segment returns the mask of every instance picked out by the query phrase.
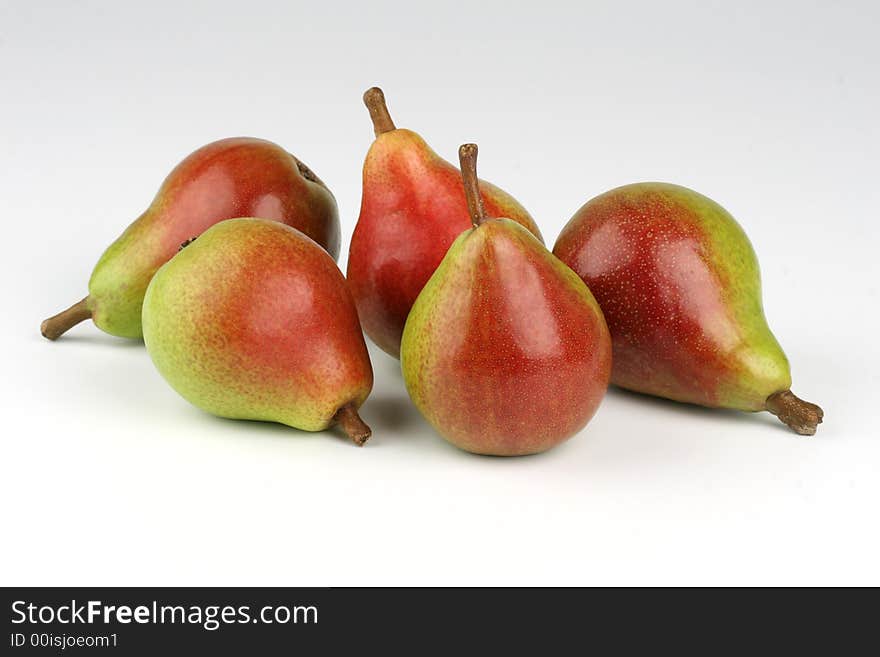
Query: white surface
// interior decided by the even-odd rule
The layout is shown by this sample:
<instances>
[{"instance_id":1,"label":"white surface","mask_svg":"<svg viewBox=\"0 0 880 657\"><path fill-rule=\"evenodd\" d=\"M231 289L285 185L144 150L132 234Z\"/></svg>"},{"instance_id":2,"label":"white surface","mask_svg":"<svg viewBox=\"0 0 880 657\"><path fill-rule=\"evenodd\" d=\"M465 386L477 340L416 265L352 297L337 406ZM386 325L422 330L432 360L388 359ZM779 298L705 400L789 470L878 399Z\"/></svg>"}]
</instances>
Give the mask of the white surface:
<instances>
[{"instance_id":1,"label":"white surface","mask_svg":"<svg viewBox=\"0 0 880 657\"><path fill-rule=\"evenodd\" d=\"M266 585L413 584L880 584L880 440L877 435L878 333L878 170L880 98L877 3L680 3L411 3L93 3L3 1L0 5L0 206L3 222L3 433L0 466L0 584L243 584ZM396 362L374 350L376 387L362 414L375 430L369 446L359 450L332 434L309 435L282 427L213 419L188 405L160 380L141 344L110 338L88 323L52 345L38 335L40 320L83 296L91 268L103 249L145 208L169 168L195 147L224 136L245 134L275 139L312 166L338 196L346 243L359 213L361 164L372 130L359 96L371 84L383 85L398 126L414 128L448 159L465 140L481 144L480 174L512 192L533 213L551 244L567 219L586 199L620 184L653 178L691 186L724 204L748 230L761 260L769 320L792 361L797 393L824 406L827 420L813 439L797 438L770 417L703 410L612 391L587 430L567 444L540 457L503 460L470 456L447 445L430 430L408 401Z\"/></svg>"}]
</instances>

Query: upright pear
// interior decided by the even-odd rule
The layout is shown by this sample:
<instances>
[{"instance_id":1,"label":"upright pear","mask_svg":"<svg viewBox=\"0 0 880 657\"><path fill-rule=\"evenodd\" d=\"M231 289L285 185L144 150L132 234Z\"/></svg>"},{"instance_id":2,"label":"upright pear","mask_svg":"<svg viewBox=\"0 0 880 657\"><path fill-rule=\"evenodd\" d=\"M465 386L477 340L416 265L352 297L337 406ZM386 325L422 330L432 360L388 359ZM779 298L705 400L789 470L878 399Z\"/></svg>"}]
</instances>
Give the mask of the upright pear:
<instances>
[{"instance_id":1,"label":"upright pear","mask_svg":"<svg viewBox=\"0 0 880 657\"><path fill-rule=\"evenodd\" d=\"M407 390L418 409L445 439L466 451L491 455L523 455L546 451L579 431L592 417L605 393L611 370L611 341L601 310L583 281L545 248L537 238L519 224L507 218L489 218L481 202L476 175L476 145L462 145L459 156L473 225L459 235L415 302L404 329L401 348L401 363Z\"/></svg>"},{"instance_id":2,"label":"upright pear","mask_svg":"<svg viewBox=\"0 0 880 657\"><path fill-rule=\"evenodd\" d=\"M395 357L399 356L401 335L409 312L416 298L458 235L471 225L459 170L434 152L418 134L409 130L396 128L390 116L381 89L373 88L364 93L364 101L372 118L376 138L366 157L363 169L363 192L360 214L350 245L347 276L365 333L382 349ZM540 231L526 210L512 197L490 183L480 181L480 196L490 216L504 216L523 226L541 241Z\"/></svg>"},{"instance_id":3,"label":"upright pear","mask_svg":"<svg viewBox=\"0 0 880 657\"><path fill-rule=\"evenodd\" d=\"M144 343L157 369L175 390L194 405L210 413L227 418L274 421L309 431L320 431L336 423L360 446L371 434L356 412L372 390L372 369L353 302L342 274L331 257L304 234L280 223L246 217L223 222L213 226L159 269L147 289L143 310Z\"/></svg>"},{"instance_id":4,"label":"upright pear","mask_svg":"<svg viewBox=\"0 0 880 657\"><path fill-rule=\"evenodd\" d=\"M672 184L640 183L616 188L585 203L570 220L558 238L553 252L584 279L600 303L611 331L614 354L612 382L620 387L682 402L748 411L769 411L801 435L812 435L823 418L822 408L799 399L790 391L791 375L788 360L768 326L763 310L758 260L742 228L726 210L712 200L692 190Z\"/></svg>"},{"instance_id":5,"label":"upright pear","mask_svg":"<svg viewBox=\"0 0 880 657\"><path fill-rule=\"evenodd\" d=\"M89 296L41 324L41 332L48 339L55 340L77 323L91 318L98 327L109 334L130 338L141 338L141 311L145 291L154 273L177 252L183 242L197 236L219 221L242 216L254 216L277 221L297 228L323 246L336 259L339 249L340 231L336 201L326 186L305 164L276 144L255 138L230 138L208 144L188 156L166 178L151 205L103 254L94 269L89 282Z\"/></svg>"}]
</instances>

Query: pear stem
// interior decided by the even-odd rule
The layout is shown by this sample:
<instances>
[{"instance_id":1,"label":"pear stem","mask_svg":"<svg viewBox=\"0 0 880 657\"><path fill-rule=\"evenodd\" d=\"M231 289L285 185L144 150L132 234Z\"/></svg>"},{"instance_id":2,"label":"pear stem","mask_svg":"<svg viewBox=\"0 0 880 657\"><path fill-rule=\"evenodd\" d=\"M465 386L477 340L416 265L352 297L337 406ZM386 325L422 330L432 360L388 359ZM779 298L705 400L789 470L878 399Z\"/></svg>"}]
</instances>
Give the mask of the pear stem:
<instances>
[{"instance_id":1,"label":"pear stem","mask_svg":"<svg viewBox=\"0 0 880 657\"><path fill-rule=\"evenodd\" d=\"M373 124L376 137L396 129L395 125L387 107L383 91L377 87L372 87L364 93L363 100L370 114Z\"/></svg>"},{"instance_id":2,"label":"pear stem","mask_svg":"<svg viewBox=\"0 0 880 657\"><path fill-rule=\"evenodd\" d=\"M50 340L55 340L75 325L92 317L92 312L88 305L89 297L85 298L63 311L43 321L40 329L43 336Z\"/></svg>"},{"instance_id":3,"label":"pear stem","mask_svg":"<svg viewBox=\"0 0 880 657\"><path fill-rule=\"evenodd\" d=\"M371 429L360 417L357 412L357 407L352 403L348 403L341 407L334 416L334 420L357 446L363 446L367 441L371 435Z\"/></svg>"},{"instance_id":4,"label":"pear stem","mask_svg":"<svg viewBox=\"0 0 880 657\"><path fill-rule=\"evenodd\" d=\"M476 165L478 148L476 144L468 143L459 147L459 157L465 194L472 223L476 227L486 220L486 214L479 188Z\"/></svg>"},{"instance_id":5,"label":"pear stem","mask_svg":"<svg viewBox=\"0 0 880 657\"><path fill-rule=\"evenodd\" d=\"M818 406L800 399L789 390L785 390L771 395L766 401L766 409L778 417L782 422L801 435L815 435L818 424L823 423L824 411Z\"/></svg>"}]
</instances>

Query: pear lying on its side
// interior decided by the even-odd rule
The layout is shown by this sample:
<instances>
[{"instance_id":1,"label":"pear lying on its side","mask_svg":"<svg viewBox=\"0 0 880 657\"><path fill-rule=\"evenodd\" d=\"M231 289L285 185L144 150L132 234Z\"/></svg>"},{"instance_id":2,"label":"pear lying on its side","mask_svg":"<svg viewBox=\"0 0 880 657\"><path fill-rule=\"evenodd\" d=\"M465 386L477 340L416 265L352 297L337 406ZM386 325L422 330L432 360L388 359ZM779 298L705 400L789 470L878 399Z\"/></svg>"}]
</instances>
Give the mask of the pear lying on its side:
<instances>
[{"instance_id":1,"label":"pear lying on its side","mask_svg":"<svg viewBox=\"0 0 880 657\"><path fill-rule=\"evenodd\" d=\"M748 411L770 411L798 433L811 436L823 418L822 408L799 399L792 392L789 362L769 328L763 310L758 262L747 236L731 215L714 201L685 187L661 183L638 183L618 188L596 197L580 208L559 236L553 252L584 279L600 303L611 331L614 353L612 383L628 389L683 402Z\"/></svg>"},{"instance_id":2,"label":"pear lying on its side","mask_svg":"<svg viewBox=\"0 0 880 657\"><path fill-rule=\"evenodd\" d=\"M295 229L267 220L244 218L225 221L213 226L164 265L153 278L146 293L143 310L144 339L151 358L162 376L188 401L207 412L227 418L274 421L308 431L320 431L336 423L360 446L371 434L356 412L372 390L372 369L352 298L342 275L332 258L310 239Z\"/></svg>"},{"instance_id":3,"label":"pear lying on its side","mask_svg":"<svg viewBox=\"0 0 880 657\"><path fill-rule=\"evenodd\" d=\"M335 259L339 253L340 231L336 202L330 191L307 166L276 144L255 138L230 138L208 144L186 157L167 177L149 208L104 252L94 269L89 282L89 295L63 312L44 321L41 326L43 336L54 341L74 325L89 318L103 331L116 336L131 338L141 338L141 311L145 291L155 271L176 253L183 242L197 236L216 222L236 217L253 216L278 221L300 230L323 246Z\"/></svg>"},{"instance_id":4,"label":"pear lying on its side","mask_svg":"<svg viewBox=\"0 0 880 657\"><path fill-rule=\"evenodd\" d=\"M584 282L544 247L528 230L506 218L487 219L477 189L475 144L461 147L460 155L473 225L458 237L418 297L406 323L401 344L401 362L407 390L419 410L445 439L466 451L492 455L523 455L545 451L578 432L593 416L607 388L611 366L611 341L600 309Z\"/></svg>"}]
</instances>

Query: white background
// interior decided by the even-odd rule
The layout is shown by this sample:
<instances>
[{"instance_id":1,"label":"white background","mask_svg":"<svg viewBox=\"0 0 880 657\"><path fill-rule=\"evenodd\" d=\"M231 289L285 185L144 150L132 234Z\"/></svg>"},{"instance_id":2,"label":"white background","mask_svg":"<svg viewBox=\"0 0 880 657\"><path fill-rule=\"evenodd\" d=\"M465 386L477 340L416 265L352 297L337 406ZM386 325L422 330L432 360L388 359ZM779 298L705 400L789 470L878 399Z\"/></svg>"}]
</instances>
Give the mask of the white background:
<instances>
[{"instance_id":1,"label":"white background","mask_svg":"<svg viewBox=\"0 0 880 657\"><path fill-rule=\"evenodd\" d=\"M878 227L880 10L875 2L804 3L800 2L384 2L35 2L0 0L0 217L3 223L2 293L3 421L0 466L0 583L122 585L575 584L880 584L880 440L878 436ZM541 456L516 459L480 458L455 450L432 432L408 401L396 362L374 349L375 390L362 411L375 436L360 450L333 433L307 434L279 426L214 419L186 404L157 375L142 344L115 339L84 323L55 344L39 337L39 321L84 296L90 271L101 252L146 206L171 166L199 145L229 135L254 135L277 141L299 156L328 183L338 200L347 245L360 203L360 166L373 134L360 94L374 83L384 87L397 125L416 129L449 160L465 140L480 143L480 174L512 192L533 214L551 245L565 221L586 199L622 183L655 179L691 186L725 205L749 232L762 263L768 319L792 361L796 393L825 407L826 421L815 438L798 438L770 416L710 411L612 391L589 426L569 443Z\"/></svg>"}]
</instances>

